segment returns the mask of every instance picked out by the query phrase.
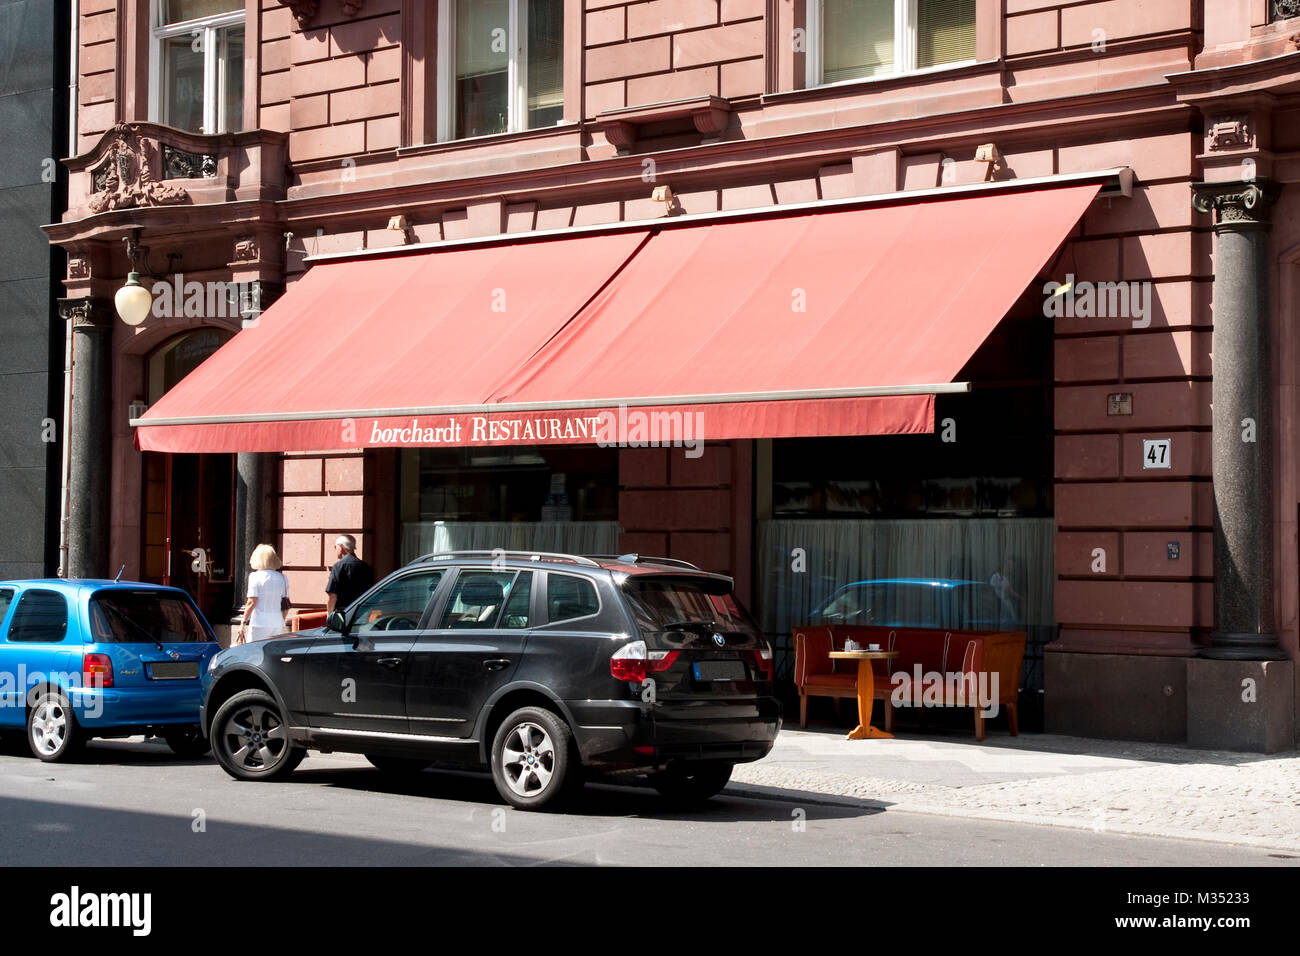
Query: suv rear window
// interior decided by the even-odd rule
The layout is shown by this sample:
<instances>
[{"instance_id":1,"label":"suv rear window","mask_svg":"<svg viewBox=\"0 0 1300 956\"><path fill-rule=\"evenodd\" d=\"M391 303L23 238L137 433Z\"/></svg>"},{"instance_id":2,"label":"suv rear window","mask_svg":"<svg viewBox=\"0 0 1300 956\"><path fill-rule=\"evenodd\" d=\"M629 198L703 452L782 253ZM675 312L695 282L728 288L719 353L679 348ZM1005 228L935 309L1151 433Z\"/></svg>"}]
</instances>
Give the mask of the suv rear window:
<instances>
[{"instance_id":1,"label":"suv rear window","mask_svg":"<svg viewBox=\"0 0 1300 956\"><path fill-rule=\"evenodd\" d=\"M624 592L640 629L655 632L667 629L669 625L681 622L714 623L720 628L730 630L757 628L747 613L731 593L713 594L714 587L705 588L698 580L642 576L629 578L624 584Z\"/></svg>"},{"instance_id":2,"label":"suv rear window","mask_svg":"<svg viewBox=\"0 0 1300 956\"><path fill-rule=\"evenodd\" d=\"M547 587L548 622L552 623L596 614L599 610L599 602L595 588L591 581L584 577L559 573L549 573Z\"/></svg>"},{"instance_id":3,"label":"suv rear window","mask_svg":"<svg viewBox=\"0 0 1300 956\"><path fill-rule=\"evenodd\" d=\"M136 591L114 590L97 592L90 601L90 618L94 642L127 644L204 642L212 640L189 600L174 594L149 590Z\"/></svg>"}]
</instances>

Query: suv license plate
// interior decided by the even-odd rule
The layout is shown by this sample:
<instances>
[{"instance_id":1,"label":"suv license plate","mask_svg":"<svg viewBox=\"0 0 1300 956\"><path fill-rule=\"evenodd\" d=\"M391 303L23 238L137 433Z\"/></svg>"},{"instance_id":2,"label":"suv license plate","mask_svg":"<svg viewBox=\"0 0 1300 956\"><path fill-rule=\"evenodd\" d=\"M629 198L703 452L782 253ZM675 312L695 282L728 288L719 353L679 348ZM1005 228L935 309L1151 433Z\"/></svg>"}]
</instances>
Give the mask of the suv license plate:
<instances>
[{"instance_id":1,"label":"suv license plate","mask_svg":"<svg viewBox=\"0 0 1300 956\"><path fill-rule=\"evenodd\" d=\"M155 662L149 665L149 678L155 680L166 680L197 679L199 675L198 661L180 661L178 662Z\"/></svg>"},{"instance_id":2,"label":"suv license plate","mask_svg":"<svg viewBox=\"0 0 1300 956\"><path fill-rule=\"evenodd\" d=\"M743 660L723 660L721 661L709 661L695 662L694 667L695 679L702 681L742 681L748 678Z\"/></svg>"}]
</instances>

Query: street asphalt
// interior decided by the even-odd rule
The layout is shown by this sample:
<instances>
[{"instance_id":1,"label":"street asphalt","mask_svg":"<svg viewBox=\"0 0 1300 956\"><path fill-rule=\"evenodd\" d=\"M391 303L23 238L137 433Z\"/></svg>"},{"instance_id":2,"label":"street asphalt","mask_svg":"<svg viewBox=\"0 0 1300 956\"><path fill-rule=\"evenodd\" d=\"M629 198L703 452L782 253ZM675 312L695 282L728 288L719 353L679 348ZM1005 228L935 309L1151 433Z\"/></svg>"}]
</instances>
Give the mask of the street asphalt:
<instances>
[{"instance_id":1,"label":"street asphalt","mask_svg":"<svg viewBox=\"0 0 1300 956\"><path fill-rule=\"evenodd\" d=\"M1197 840L1157 838L912 812L883 805L836 805L812 793L757 793L752 786L736 785L700 809L671 811L653 790L592 784L566 813L519 813L500 801L487 774L432 770L407 778L387 777L358 756L312 754L288 782L246 784L232 780L210 760L179 760L156 741L95 741L77 763L46 765L25 754L22 737L8 736L0 753L0 862L6 865L472 865L852 865L1181 866L1202 867L1294 865L1300 855L1254 846L1225 846Z\"/></svg>"}]
</instances>

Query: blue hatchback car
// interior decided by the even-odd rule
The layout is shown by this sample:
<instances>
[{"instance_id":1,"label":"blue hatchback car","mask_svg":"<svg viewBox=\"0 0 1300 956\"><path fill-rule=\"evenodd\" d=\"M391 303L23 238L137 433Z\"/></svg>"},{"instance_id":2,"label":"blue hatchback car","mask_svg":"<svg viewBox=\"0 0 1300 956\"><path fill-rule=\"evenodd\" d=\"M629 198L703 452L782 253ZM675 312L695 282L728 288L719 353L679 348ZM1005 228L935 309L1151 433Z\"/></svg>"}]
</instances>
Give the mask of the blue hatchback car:
<instances>
[{"instance_id":1,"label":"blue hatchback car","mask_svg":"<svg viewBox=\"0 0 1300 956\"><path fill-rule=\"evenodd\" d=\"M32 753L43 761L57 761L71 756L91 737L161 736L178 756L199 756L209 749L199 727L202 673L220 648L208 623L187 593L178 589L136 582L49 579L0 582L0 729L24 727Z\"/></svg>"}]
</instances>

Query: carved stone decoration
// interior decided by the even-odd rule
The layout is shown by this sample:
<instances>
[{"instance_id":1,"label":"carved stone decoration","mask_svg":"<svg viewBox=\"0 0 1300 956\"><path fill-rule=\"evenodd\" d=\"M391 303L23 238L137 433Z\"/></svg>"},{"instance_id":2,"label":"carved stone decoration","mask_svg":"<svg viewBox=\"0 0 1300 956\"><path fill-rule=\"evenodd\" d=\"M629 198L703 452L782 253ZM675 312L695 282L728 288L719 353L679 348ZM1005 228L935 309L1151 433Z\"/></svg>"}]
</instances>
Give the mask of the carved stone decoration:
<instances>
[{"instance_id":1,"label":"carved stone decoration","mask_svg":"<svg viewBox=\"0 0 1300 956\"><path fill-rule=\"evenodd\" d=\"M355 17L360 13L364 6L364 0L343 0L342 8L345 15L349 17Z\"/></svg>"},{"instance_id":2,"label":"carved stone decoration","mask_svg":"<svg viewBox=\"0 0 1300 956\"><path fill-rule=\"evenodd\" d=\"M217 157L211 154L195 154L163 143L162 149L163 155L164 179L189 178L211 178L217 175Z\"/></svg>"},{"instance_id":3,"label":"carved stone decoration","mask_svg":"<svg viewBox=\"0 0 1300 956\"><path fill-rule=\"evenodd\" d=\"M1261 180L1256 182L1199 183L1194 185L1193 205L1196 210L1203 213L1214 212L1216 216L1216 228L1265 225L1269 222L1269 207L1277 200L1278 186L1270 181Z\"/></svg>"},{"instance_id":4,"label":"carved stone decoration","mask_svg":"<svg viewBox=\"0 0 1300 956\"><path fill-rule=\"evenodd\" d=\"M93 214L110 210L150 206L181 204L189 200L189 193L180 186L160 183L153 171L150 159L151 145L144 140L137 125L121 124L115 128L117 139L109 148L105 161L91 175L96 188L87 205Z\"/></svg>"},{"instance_id":5,"label":"carved stone decoration","mask_svg":"<svg viewBox=\"0 0 1300 956\"><path fill-rule=\"evenodd\" d=\"M1215 120L1209 128L1209 150L1220 150L1251 146L1251 135L1247 119L1243 117L1223 117Z\"/></svg>"},{"instance_id":6,"label":"carved stone decoration","mask_svg":"<svg viewBox=\"0 0 1300 956\"><path fill-rule=\"evenodd\" d=\"M75 331L102 331L110 328L112 323L112 309L106 302L89 297L80 298L62 298L58 300L58 310L60 319L66 321L71 319Z\"/></svg>"},{"instance_id":7,"label":"carved stone decoration","mask_svg":"<svg viewBox=\"0 0 1300 956\"><path fill-rule=\"evenodd\" d=\"M250 235L248 236L242 236L237 239L234 246L234 261L256 261L258 257L258 246L256 237Z\"/></svg>"},{"instance_id":8,"label":"carved stone decoration","mask_svg":"<svg viewBox=\"0 0 1300 956\"><path fill-rule=\"evenodd\" d=\"M305 29L308 23L317 11L317 0L279 0L280 4L290 8L300 29Z\"/></svg>"},{"instance_id":9,"label":"carved stone decoration","mask_svg":"<svg viewBox=\"0 0 1300 956\"><path fill-rule=\"evenodd\" d=\"M70 279L84 279L89 278L91 273L90 260L83 256L72 256L68 258L67 269L67 277Z\"/></svg>"},{"instance_id":10,"label":"carved stone decoration","mask_svg":"<svg viewBox=\"0 0 1300 956\"><path fill-rule=\"evenodd\" d=\"M1272 0L1272 19L1276 21L1300 16L1300 0Z\"/></svg>"}]
</instances>

